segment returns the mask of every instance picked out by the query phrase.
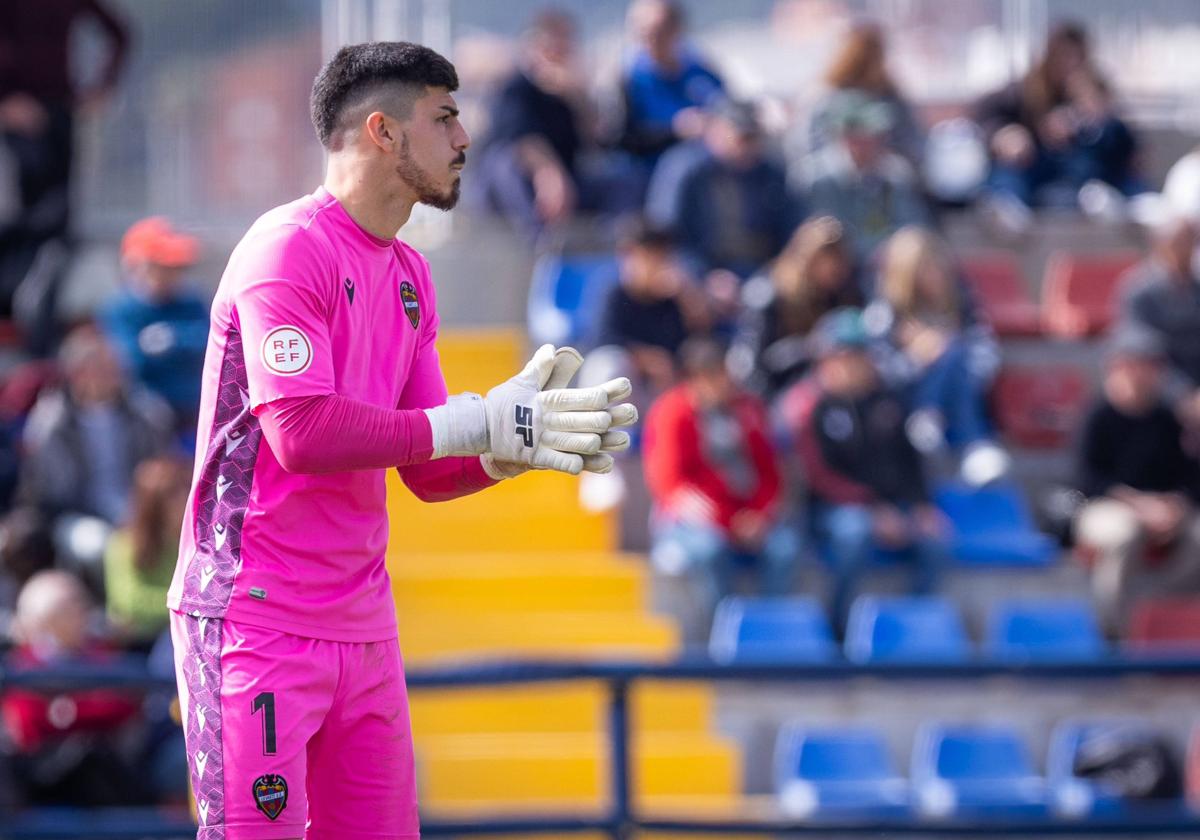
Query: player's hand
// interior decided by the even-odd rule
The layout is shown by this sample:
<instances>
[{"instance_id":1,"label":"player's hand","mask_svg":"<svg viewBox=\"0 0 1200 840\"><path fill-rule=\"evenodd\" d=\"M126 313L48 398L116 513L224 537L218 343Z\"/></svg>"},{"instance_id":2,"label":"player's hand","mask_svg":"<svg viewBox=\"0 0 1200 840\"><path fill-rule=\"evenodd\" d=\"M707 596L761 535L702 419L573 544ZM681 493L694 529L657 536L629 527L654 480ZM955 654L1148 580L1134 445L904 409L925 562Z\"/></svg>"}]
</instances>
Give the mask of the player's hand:
<instances>
[{"instance_id":1,"label":"player's hand","mask_svg":"<svg viewBox=\"0 0 1200 840\"><path fill-rule=\"evenodd\" d=\"M629 391L616 386L624 380L615 379L599 387L615 395L605 408L612 419L607 431L600 435L600 449L592 454L583 455L583 470L589 473L612 473L613 459L610 453L629 449L629 434L618 430L637 421L637 409L627 404L612 404L617 400L624 400ZM563 390L586 391L594 389L566 389L583 363L583 356L573 347L560 347L554 354L554 364L542 392ZM512 479L532 468L539 468L533 464L500 460L491 451L481 457L488 474L494 479Z\"/></svg>"},{"instance_id":2,"label":"player's hand","mask_svg":"<svg viewBox=\"0 0 1200 840\"><path fill-rule=\"evenodd\" d=\"M557 388L544 390L554 373L556 352L552 345L543 345L519 374L490 390L485 398L470 393L449 398L446 405L427 411L434 429L435 457L491 453L493 461L579 474L584 468L586 457L598 455L607 442L602 437L615 425L625 425L636 420L636 411L631 405L614 405L632 393L628 379L616 379L595 388ZM563 363L578 366L574 360Z\"/></svg>"}]
</instances>

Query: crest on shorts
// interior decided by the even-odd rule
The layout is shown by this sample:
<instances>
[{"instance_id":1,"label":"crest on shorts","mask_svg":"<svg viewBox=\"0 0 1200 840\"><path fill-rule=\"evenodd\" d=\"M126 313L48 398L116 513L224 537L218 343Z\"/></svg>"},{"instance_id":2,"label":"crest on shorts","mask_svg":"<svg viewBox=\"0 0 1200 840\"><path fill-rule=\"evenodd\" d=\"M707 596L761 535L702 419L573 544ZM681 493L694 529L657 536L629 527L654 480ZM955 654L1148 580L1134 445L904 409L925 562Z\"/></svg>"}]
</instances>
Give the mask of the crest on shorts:
<instances>
[{"instance_id":1,"label":"crest on shorts","mask_svg":"<svg viewBox=\"0 0 1200 840\"><path fill-rule=\"evenodd\" d=\"M265 774L254 781L252 791L257 808L271 820L275 820L286 807L288 794L288 789L286 781L280 774Z\"/></svg>"},{"instance_id":2,"label":"crest on shorts","mask_svg":"<svg viewBox=\"0 0 1200 840\"><path fill-rule=\"evenodd\" d=\"M418 328L421 319L420 304L415 288L411 282L407 281L403 281L400 286L400 296L407 316L414 329Z\"/></svg>"}]
</instances>

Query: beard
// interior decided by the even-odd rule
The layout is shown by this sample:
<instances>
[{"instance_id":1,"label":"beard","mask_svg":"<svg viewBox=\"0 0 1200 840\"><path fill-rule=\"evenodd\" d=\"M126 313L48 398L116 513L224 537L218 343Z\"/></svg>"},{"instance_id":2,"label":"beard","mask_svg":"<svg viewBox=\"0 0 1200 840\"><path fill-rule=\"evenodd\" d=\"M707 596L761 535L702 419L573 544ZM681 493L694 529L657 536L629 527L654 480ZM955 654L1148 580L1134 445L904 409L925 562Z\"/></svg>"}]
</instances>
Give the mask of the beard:
<instances>
[{"instance_id":1,"label":"beard","mask_svg":"<svg viewBox=\"0 0 1200 840\"><path fill-rule=\"evenodd\" d=\"M460 197L461 179L457 174L450 187L439 187L432 176L414 160L411 154L408 139L405 134L402 139L396 173L417 196L418 202L447 212L455 207ZM461 155L464 161L466 155Z\"/></svg>"}]
</instances>

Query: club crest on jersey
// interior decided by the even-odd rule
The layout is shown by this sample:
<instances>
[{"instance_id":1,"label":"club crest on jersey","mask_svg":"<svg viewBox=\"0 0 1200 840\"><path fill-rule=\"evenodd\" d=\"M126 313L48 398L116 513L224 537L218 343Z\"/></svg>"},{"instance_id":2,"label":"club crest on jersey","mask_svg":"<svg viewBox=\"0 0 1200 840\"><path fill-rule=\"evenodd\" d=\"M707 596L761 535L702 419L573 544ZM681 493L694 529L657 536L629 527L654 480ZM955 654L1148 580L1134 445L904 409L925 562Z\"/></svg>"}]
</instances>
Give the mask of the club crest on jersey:
<instances>
[{"instance_id":1,"label":"club crest on jersey","mask_svg":"<svg viewBox=\"0 0 1200 840\"><path fill-rule=\"evenodd\" d=\"M257 808L271 820L275 820L286 807L288 794L288 787L286 781L280 774L265 774L254 781L252 791Z\"/></svg>"},{"instance_id":2,"label":"club crest on jersey","mask_svg":"<svg viewBox=\"0 0 1200 840\"><path fill-rule=\"evenodd\" d=\"M403 281L400 286L400 296L407 316L411 324L414 329L418 328L421 319L420 304L415 288L411 282L407 281Z\"/></svg>"}]
</instances>

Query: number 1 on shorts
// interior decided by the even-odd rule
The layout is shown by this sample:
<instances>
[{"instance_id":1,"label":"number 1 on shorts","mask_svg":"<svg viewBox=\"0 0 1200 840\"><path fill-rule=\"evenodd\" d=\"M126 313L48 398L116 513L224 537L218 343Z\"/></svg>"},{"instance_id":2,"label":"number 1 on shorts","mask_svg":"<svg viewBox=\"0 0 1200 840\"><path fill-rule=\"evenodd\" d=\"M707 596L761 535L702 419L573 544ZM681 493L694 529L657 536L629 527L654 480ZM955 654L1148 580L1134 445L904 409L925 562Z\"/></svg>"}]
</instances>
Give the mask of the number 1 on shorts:
<instances>
[{"instance_id":1,"label":"number 1 on shorts","mask_svg":"<svg viewBox=\"0 0 1200 840\"><path fill-rule=\"evenodd\" d=\"M252 714L257 714L260 709L264 710L263 727L263 749L264 755L274 755L276 751L276 730L275 707L275 697L273 692L262 692L253 699Z\"/></svg>"}]
</instances>

